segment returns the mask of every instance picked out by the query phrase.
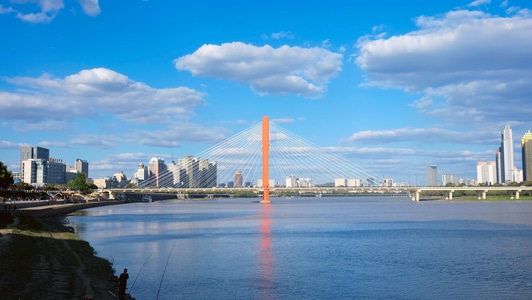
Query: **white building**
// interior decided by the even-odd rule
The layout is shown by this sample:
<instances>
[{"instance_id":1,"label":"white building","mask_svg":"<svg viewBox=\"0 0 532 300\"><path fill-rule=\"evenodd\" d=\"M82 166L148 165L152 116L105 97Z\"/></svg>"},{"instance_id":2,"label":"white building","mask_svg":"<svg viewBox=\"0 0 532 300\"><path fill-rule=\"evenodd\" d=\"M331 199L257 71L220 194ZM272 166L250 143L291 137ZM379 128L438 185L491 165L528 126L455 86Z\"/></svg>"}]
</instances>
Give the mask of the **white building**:
<instances>
[{"instance_id":1,"label":"white building","mask_svg":"<svg viewBox=\"0 0 532 300\"><path fill-rule=\"evenodd\" d=\"M335 178L334 185L335 183L335 187L346 187L347 185L347 179L345 178Z\"/></svg>"},{"instance_id":2,"label":"white building","mask_svg":"<svg viewBox=\"0 0 532 300\"><path fill-rule=\"evenodd\" d=\"M483 184L492 185L497 182L497 177L496 175L497 171L496 162L494 161L491 161L487 162L478 162L477 165L477 184Z\"/></svg>"},{"instance_id":3,"label":"white building","mask_svg":"<svg viewBox=\"0 0 532 300\"><path fill-rule=\"evenodd\" d=\"M350 187L360 187L361 185L361 179L357 178L349 178L347 181L347 186Z\"/></svg>"},{"instance_id":4,"label":"white building","mask_svg":"<svg viewBox=\"0 0 532 300\"><path fill-rule=\"evenodd\" d=\"M288 176L285 181L285 185L287 188L296 187L297 187L297 177L293 176Z\"/></svg>"},{"instance_id":5,"label":"white building","mask_svg":"<svg viewBox=\"0 0 532 300\"><path fill-rule=\"evenodd\" d=\"M48 177L48 161L43 159L29 159L23 161L22 164L24 173L23 176L23 180L25 183L40 187L47 183Z\"/></svg>"},{"instance_id":6,"label":"white building","mask_svg":"<svg viewBox=\"0 0 532 300\"><path fill-rule=\"evenodd\" d=\"M513 175L514 171L514 152L513 145L512 130L509 125L504 125L501 135L501 164L502 162L501 171L501 183L509 183L515 180Z\"/></svg>"}]
</instances>

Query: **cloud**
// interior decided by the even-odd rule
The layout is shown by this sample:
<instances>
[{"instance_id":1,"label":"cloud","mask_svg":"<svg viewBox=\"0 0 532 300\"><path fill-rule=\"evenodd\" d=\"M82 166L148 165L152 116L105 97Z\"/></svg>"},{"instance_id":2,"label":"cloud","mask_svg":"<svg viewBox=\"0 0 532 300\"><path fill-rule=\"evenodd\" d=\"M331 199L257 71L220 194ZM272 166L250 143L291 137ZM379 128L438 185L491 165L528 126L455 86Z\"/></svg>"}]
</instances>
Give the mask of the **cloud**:
<instances>
[{"instance_id":1,"label":"cloud","mask_svg":"<svg viewBox=\"0 0 532 300\"><path fill-rule=\"evenodd\" d=\"M271 35L271 38L276 40L285 39L293 39L294 37L293 33L289 31L283 31L279 32L273 33Z\"/></svg>"},{"instance_id":2,"label":"cloud","mask_svg":"<svg viewBox=\"0 0 532 300\"><path fill-rule=\"evenodd\" d=\"M16 10L15 10L11 7L4 8L3 5L0 5L0 14L6 14L14 12L16 12Z\"/></svg>"},{"instance_id":3,"label":"cloud","mask_svg":"<svg viewBox=\"0 0 532 300\"><path fill-rule=\"evenodd\" d=\"M441 16L431 17L423 16L416 19L418 30L384 39L367 37L359 40L356 62L360 68L367 72L366 86L387 87L399 88L412 93L421 93L424 99L443 99L445 105L437 105L430 109L427 100L413 104L424 108L426 113L458 123L466 123L474 121L478 124L511 120L530 120L532 109L530 98L532 91L528 78L532 77L532 17L528 10L519 10L514 15L505 17L491 15L480 11L459 10L449 12Z\"/></svg>"},{"instance_id":4,"label":"cloud","mask_svg":"<svg viewBox=\"0 0 532 300\"><path fill-rule=\"evenodd\" d=\"M371 130L361 131L353 134L347 138L342 140L343 143L357 143L368 144L368 143L379 144L409 142L415 142L428 144L441 143L450 143L483 144L489 141L497 142L497 135L490 131L485 130L477 132L471 131L467 132L459 131L454 131L446 129L431 127L433 128L403 128L391 130Z\"/></svg>"},{"instance_id":5,"label":"cloud","mask_svg":"<svg viewBox=\"0 0 532 300\"><path fill-rule=\"evenodd\" d=\"M279 48L274 48L268 45L260 47L236 42L219 45L205 44L191 54L179 58L174 61L176 69L190 71L193 75L225 79L239 82L243 84L249 84L255 92L262 95L271 94L294 94L307 97L317 97L326 92L326 85L330 79L338 75L342 66L342 55L322 48L307 48L283 46Z\"/></svg>"},{"instance_id":6,"label":"cloud","mask_svg":"<svg viewBox=\"0 0 532 300\"><path fill-rule=\"evenodd\" d=\"M64 7L64 0L11 0L12 4L16 5L17 9L10 7L5 8L0 5L0 14L6 13L17 12L16 17L25 22L34 23L49 23L55 18ZM95 16L101 13L98 0L77 0L85 13L90 16ZM34 4L34 7L23 4ZM33 11L31 11L33 7Z\"/></svg>"},{"instance_id":7,"label":"cloud","mask_svg":"<svg viewBox=\"0 0 532 300\"><path fill-rule=\"evenodd\" d=\"M111 114L128 123L153 124L166 124L176 119L188 119L192 113L194 109L204 104L203 94L195 90L185 87L157 89L140 82L135 82L124 75L104 68L87 69L61 79L45 74L38 78L26 77L5 78L6 81L19 87L18 92L0 92L0 118L8 120L21 121L32 124L53 120L58 123L75 118L94 118L101 114Z\"/></svg>"},{"instance_id":8,"label":"cloud","mask_svg":"<svg viewBox=\"0 0 532 300\"><path fill-rule=\"evenodd\" d=\"M90 16L95 16L100 14L101 10L99 6L98 0L78 0L78 1L82 8L85 13Z\"/></svg>"},{"instance_id":9,"label":"cloud","mask_svg":"<svg viewBox=\"0 0 532 300\"><path fill-rule=\"evenodd\" d=\"M476 0L467 5L470 7L474 7L479 6L484 4L488 4L492 1L490 0Z\"/></svg>"}]
</instances>

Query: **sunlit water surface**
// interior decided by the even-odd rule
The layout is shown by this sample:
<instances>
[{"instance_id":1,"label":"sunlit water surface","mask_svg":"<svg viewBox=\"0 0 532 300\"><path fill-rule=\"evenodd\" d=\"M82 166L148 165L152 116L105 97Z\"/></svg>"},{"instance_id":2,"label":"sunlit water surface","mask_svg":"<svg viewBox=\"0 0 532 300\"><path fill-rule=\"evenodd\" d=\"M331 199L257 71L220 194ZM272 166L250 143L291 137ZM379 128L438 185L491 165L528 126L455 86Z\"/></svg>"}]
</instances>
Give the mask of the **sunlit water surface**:
<instances>
[{"instance_id":1,"label":"sunlit water surface","mask_svg":"<svg viewBox=\"0 0 532 300\"><path fill-rule=\"evenodd\" d=\"M80 236L94 247L100 256L110 260L119 273L124 267L129 269L128 291L139 300L148 299L532 299L532 202L468 202L430 201L415 203L405 198L375 198L322 198L274 199L271 205L258 204L255 199L237 199L202 201L167 201L118 205L89 209L68 218Z\"/></svg>"}]
</instances>

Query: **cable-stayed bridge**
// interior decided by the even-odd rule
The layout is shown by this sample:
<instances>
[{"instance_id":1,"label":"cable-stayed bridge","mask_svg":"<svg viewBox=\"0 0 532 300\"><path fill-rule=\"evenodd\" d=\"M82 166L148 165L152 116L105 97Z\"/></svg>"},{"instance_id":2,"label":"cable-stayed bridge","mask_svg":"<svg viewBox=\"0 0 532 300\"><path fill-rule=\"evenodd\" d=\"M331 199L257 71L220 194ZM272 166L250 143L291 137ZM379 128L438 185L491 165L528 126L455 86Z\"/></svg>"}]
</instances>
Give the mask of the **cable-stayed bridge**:
<instances>
[{"instance_id":1,"label":"cable-stayed bridge","mask_svg":"<svg viewBox=\"0 0 532 300\"><path fill-rule=\"evenodd\" d=\"M293 188L336 186L376 186L382 182L382 178L331 152L283 128L274 122L269 122L268 139L269 175L267 184L263 181L264 161L263 144L264 142L263 123L257 123L229 138L193 156L185 157L173 165L168 165L165 170L140 183L141 187L205 188L214 187L261 187L267 185L271 187L295 187Z\"/></svg>"}]
</instances>

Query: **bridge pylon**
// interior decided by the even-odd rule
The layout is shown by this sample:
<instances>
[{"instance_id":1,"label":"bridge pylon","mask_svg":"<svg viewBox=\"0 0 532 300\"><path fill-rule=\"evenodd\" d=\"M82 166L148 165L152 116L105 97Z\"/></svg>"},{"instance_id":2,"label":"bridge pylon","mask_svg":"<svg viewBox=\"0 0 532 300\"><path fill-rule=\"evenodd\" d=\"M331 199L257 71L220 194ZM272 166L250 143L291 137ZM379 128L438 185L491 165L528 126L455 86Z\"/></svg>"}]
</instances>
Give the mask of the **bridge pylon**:
<instances>
[{"instance_id":1,"label":"bridge pylon","mask_svg":"<svg viewBox=\"0 0 532 300\"><path fill-rule=\"evenodd\" d=\"M269 152L269 120L268 116L263 116L262 123L262 150L263 170L262 174L263 188L263 198L259 203L267 204L271 203L269 196L269 156L268 158Z\"/></svg>"}]
</instances>

